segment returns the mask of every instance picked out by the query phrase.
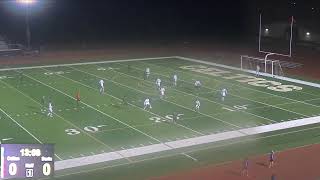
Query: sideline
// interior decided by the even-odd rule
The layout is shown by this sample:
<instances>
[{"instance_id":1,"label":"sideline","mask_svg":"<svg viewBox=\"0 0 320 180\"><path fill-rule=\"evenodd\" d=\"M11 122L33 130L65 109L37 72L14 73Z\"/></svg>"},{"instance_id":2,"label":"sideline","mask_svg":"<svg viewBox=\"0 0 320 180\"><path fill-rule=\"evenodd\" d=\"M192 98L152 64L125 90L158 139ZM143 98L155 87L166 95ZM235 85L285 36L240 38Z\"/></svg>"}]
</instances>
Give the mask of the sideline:
<instances>
[{"instance_id":1,"label":"sideline","mask_svg":"<svg viewBox=\"0 0 320 180\"><path fill-rule=\"evenodd\" d=\"M315 117L307 118L302 119L261 126L248 128L243 129L235 131L231 131L215 134L186 139L168 142L160 144L156 144L140 147L128 149L112 152L77 158L59 161L55 162L55 170L59 171L60 170L72 168L89 165L116 160L144 155L176 149L215 142L225 140L242 137L250 135L255 135L263 133L269 132L308 125L320 123L320 116ZM118 152L123 155L123 157L117 156ZM171 147L169 149L168 145Z\"/></svg>"}]
</instances>

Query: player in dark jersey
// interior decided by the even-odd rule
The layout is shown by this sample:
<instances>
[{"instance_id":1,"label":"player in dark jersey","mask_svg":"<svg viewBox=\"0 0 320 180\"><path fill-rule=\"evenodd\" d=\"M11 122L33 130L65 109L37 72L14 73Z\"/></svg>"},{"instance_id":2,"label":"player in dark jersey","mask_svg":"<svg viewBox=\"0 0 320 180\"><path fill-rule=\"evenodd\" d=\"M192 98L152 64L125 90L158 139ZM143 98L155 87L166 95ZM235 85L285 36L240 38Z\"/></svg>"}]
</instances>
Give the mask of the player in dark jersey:
<instances>
[{"instance_id":1,"label":"player in dark jersey","mask_svg":"<svg viewBox=\"0 0 320 180\"><path fill-rule=\"evenodd\" d=\"M248 170L249 162L248 158L245 158L243 162L243 165L241 175L244 176L248 176Z\"/></svg>"},{"instance_id":2,"label":"player in dark jersey","mask_svg":"<svg viewBox=\"0 0 320 180\"><path fill-rule=\"evenodd\" d=\"M177 122L178 118L178 114L175 112L173 112L172 118L172 122L175 123Z\"/></svg>"},{"instance_id":3,"label":"player in dark jersey","mask_svg":"<svg viewBox=\"0 0 320 180\"><path fill-rule=\"evenodd\" d=\"M274 162L275 158L274 160L275 156L274 158L275 154L273 150L272 150L269 155L269 168L272 168L274 166Z\"/></svg>"}]
</instances>

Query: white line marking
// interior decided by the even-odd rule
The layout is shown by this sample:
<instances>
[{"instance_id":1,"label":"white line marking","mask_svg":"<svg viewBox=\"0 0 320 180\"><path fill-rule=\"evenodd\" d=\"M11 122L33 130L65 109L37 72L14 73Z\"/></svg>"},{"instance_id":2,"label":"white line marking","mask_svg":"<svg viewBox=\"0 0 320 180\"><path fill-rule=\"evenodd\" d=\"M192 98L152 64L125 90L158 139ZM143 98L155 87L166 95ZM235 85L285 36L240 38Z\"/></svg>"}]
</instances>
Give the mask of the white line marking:
<instances>
[{"instance_id":1,"label":"white line marking","mask_svg":"<svg viewBox=\"0 0 320 180\"><path fill-rule=\"evenodd\" d=\"M61 116L55 113L56 115L64 121L66 122L77 129L85 134L97 142L111 149L111 150L115 150L109 146L96 138L80 128L71 122L67 120ZM3 81L0 81L1 82L7 86L13 89L18 92L24 96L28 98L39 105L41 105L41 103L39 103L39 102L35 100L31 97L27 95L23 92L12 86ZM63 159L59 157L59 156L55 154L58 158L58 159L62 160ZM130 161L132 160L125 158L129 161ZM33 78L28 77L31 79ZM119 154L120 156L122 155L120 154ZM26 76L25 73L24 75Z\"/></svg>"},{"instance_id":2,"label":"white line marking","mask_svg":"<svg viewBox=\"0 0 320 180\"><path fill-rule=\"evenodd\" d=\"M193 62L197 62L200 63L224 68L229 69L245 72L248 72L253 74L257 73L255 71L247 70L242 70L239 68L225 65L209 62L201 60L190 58L179 56L175 56L174 58L185 60ZM278 76L274 76L270 74L262 73L260 74L263 76L265 76L275 78L286 81L295 83L309 86L314 87L320 88L320 84L316 83L309 82L296 79L284 77Z\"/></svg>"},{"instance_id":3,"label":"white line marking","mask_svg":"<svg viewBox=\"0 0 320 180\"><path fill-rule=\"evenodd\" d=\"M107 61L99 61L91 62L77 63L59 64L53 65L35 66L29 66L13 68L6 68L0 69L0 71L20 70L27 69L47 68L57 67L74 66L82 65L99 64L104 64L118 62L127 62L136 61L153 60L166 59L175 58L175 56L172 56L168 57L160 57L146 58L128 59L111 60Z\"/></svg>"},{"instance_id":4,"label":"white line marking","mask_svg":"<svg viewBox=\"0 0 320 180\"><path fill-rule=\"evenodd\" d=\"M286 109L273 105L271 105L266 103L251 99L244 97L229 93L231 95L239 98L248 100L254 102L262 104L276 108L286 111L296 114L301 115L306 117L310 117L309 116L299 113ZM274 121L270 119L245 111L240 111L242 112L250 114L254 116L255 116L272 121ZM251 88L235 84L235 86L241 87L253 90L260 92L264 92L262 91L256 90ZM207 99L207 100L217 104L222 104L217 102L209 100L209 99L201 97L198 97L202 99ZM196 74L197 76L205 78L209 78L209 77L201 75ZM214 90L213 88L206 86L202 86L208 89L210 89ZM167 77L168 76L158 73L154 73L159 75ZM186 83L191 84L191 83L184 80L180 80ZM217 81L221 83L223 81L215 79ZM185 73L189 74L191 73L186 71ZM159 65L155 65L153 66L157 66ZM135 68L138 69L140 68ZM272 95L274 94L269 94ZM276 96L278 95L273 95ZM283 96L278 96L281 97ZM177 91L179 91L178 89ZM216 91L218 91L217 89ZM182 90L181 92L183 92ZM189 94L188 92L187 94ZM192 95L191 93L190 95ZM195 96L194 94L193 96Z\"/></svg>"},{"instance_id":5,"label":"white line marking","mask_svg":"<svg viewBox=\"0 0 320 180\"><path fill-rule=\"evenodd\" d=\"M184 155L190 158L195 161L199 161L195 158L194 158L189 155L185 153L181 153Z\"/></svg>"},{"instance_id":6,"label":"white line marking","mask_svg":"<svg viewBox=\"0 0 320 180\"><path fill-rule=\"evenodd\" d=\"M26 132L37 141L41 144L43 144L42 141L41 141L35 136L24 127L14 119L8 114L0 107L0 111L8 117L16 124L22 129ZM62 160L62 158L61 158L56 154L54 155L60 160Z\"/></svg>"},{"instance_id":7,"label":"white line marking","mask_svg":"<svg viewBox=\"0 0 320 180\"><path fill-rule=\"evenodd\" d=\"M121 86L123 86L136 91L145 94L149 94L145 92L128 86L112 80L108 79L104 77L98 76L98 75L87 72L73 67L69 67L77 71L93 76L107 80L112 82ZM198 131L196 131L190 128L185 126L178 123L175 124L186 129L193 131L193 132L201 135L205 135L204 134ZM66 78L83 85L87 87L91 88L93 88L89 86L76 81L69 78L65 77ZM166 100L164 100L164 101L177 105L174 103L170 101ZM129 104L131 105L140 108L138 109L142 109L142 108L137 106L133 104ZM193 111L192 109L188 108L187 108L183 106L183 108ZM155 113L148 111L146 111L155 115L156 115ZM108 95L117 99L120 99L110 95ZM182 106L180 105L178 105L178 106ZM211 115L210 117L212 118ZM62 77L64 77L63 75ZM215 117L214 119L216 119Z\"/></svg>"},{"instance_id":8,"label":"white line marking","mask_svg":"<svg viewBox=\"0 0 320 180\"><path fill-rule=\"evenodd\" d=\"M240 133L237 131L230 131L217 134L208 135L194 138L180 140L168 142L174 149L176 149L194 146L204 144L233 139L236 138L245 137L249 136ZM320 116L318 117L314 117L297 120L269 125L249 128L243 129L240 131L245 131L250 135L255 135L273 131L282 130L295 127L299 127L312 124L316 124L320 122ZM113 153L112 152L108 153L100 154L93 156L83 157L87 160L83 162L83 158L79 158L71 160L60 161L56 162L55 170L58 170L71 168L76 167L108 161L116 160L120 157L114 157ZM155 144L142 147L138 147L133 149L129 149L121 150L125 157L132 157L171 150L173 150L162 144ZM290 134L292 133L306 131L306 129L302 129L304 130L300 130L282 133L270 135L271 136L263 136L255 139L261 139L269 137L274 137L286 134ZM229 145L238 143L243 141L235 141L230 143L224 144L217 147L221 147ZM182 153L192 152L196 150L191 150L186 152L180 153L189 158L188 156ZM314 129L319 129L320 126L316 126L318 127L308 128L309 130ZM252 141L251 137L250 139L245 141ZM99 162L96 160L99 159Z\"/></svg>"},{"instance_id":9,"label":"white line marking","mask_svg":"<svg viewBox=\"0 0 320 180\"><path fill-rule=\"evenodd\" d=\"M234 108L233 107L214 101L213 101L207 98L199 96L175 89L172 90L191 96L196 97L202 99L203 99L206 101L212 102L212 103L220 105L224 107ZM242 128L236 125L212 116L207 114L202 113L198 112L203 115L217 120L227 124L233 126L240 128ZM255 116L266 120L275 122L274 120L264 117L248 112L247 111L239 110L241 112ZM120 72L117 72L117 73L133 78L141 80L143 79L136 77ZM176 105L177 105L186 109L186 107L170 101L166 100L163 100ZM167 76L159 73L154 73L168 78L171 78ZM141 71L144 71L141 69L136 67L132 67ZM180 80L186 83L190 84L192 83L186 82L188 81ZM217 91L217 90L210 88L206 87L209 89L213 89L211 90ZM187 108L188 109L194 111L193 109ZM152 82L148 81L146 82L150 83ZM132 88L130 89L134 89L136 88Z\"/></svg>"}]
</instances>

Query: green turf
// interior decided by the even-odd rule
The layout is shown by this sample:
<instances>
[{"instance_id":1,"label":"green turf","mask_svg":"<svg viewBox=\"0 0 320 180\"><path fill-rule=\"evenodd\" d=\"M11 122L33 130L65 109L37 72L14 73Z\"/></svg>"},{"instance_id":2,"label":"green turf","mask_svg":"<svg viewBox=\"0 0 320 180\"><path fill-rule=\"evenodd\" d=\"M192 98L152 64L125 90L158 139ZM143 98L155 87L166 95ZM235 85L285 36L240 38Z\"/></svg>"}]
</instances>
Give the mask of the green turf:
<instances>
[{"instance_id":1,"label":"green turf","mask_svg":"<svg viewBox=\"0 0 320 180\"><path fill-rule=\"evenodd\" d=\"M14 70L0 72L1 112L0 124L2 128L0 132L0 138L14 138L5 143L54 143L57 159L67 159L166 142L245 128L258 126L320 115L320 90L314 88L278 80L278 82L299 86L304 88L300 91L280 92L270 90L264 87L257 87L231 79L226 79L222 76L213 76L181 69L181 66L200 64L178 59L158 59L145 61L123 62L72 66L51 67L19 70L23 72L22 79L20 73ZM175 167L184 169L199 165L187 165L190 160L181 154L168 158L176 162L163 169L155 168L147 175L164 173ZM218 160L206 161L208 154L202 151L194 151L192 155L200 158L200 164L207 164L211 162L221 162L244 156L245 151L242 147L239 153L227 152L231 154L227 159L220 156ZM53 118L47 117L45 112L40 112L42 95L46 97L45 107L50 99L53 104L55 114ZM166 98L160 99L159 93L155 86L155 78L161 78L166 90ZM278 140L270 145L279 149L296 145L279 138L273 138ZM159 166L163 163L167 163L168 159L155 161L147 161L147 163L137 164L137 168L143 168L153 163ZM265 152L267 145L263 140L257 149L250 151L250 155ZM105 80L106 94L99 95L98 82L101 78ZM143 111L143 102L146 97L151 98L152 109ZM170 123L170 117L174 112L181 114L177 124ZM219 93L222 88L228 88L228 95L223 102ZM175 72L178 76L178 87L172 86L171 77ZM151 76L145 81L143 75L146 67L151 68ZM201 101L200 112L194 111L194 103L197 98ZM195 80L200 80L204 85L199 89L195 89L193 84ZM78 106L75 100L75 95L79 90L81 95L81 102ZM109 162L108 166L129 162L125 160ZM120 172L121 166L109 171ZM129 103L128 105L123 104L124 95ZM109 172L114 175L114 179L123 175ZM232 71L233 75L244 73L239 71ZM247 142L245 146L250 147L255 143ZM303 136L299 134L301 142L297 140L297 144L301 144ZM164 155L176 152L170 152L158 153ZM133 165L122 167L131 169ZM148 159L148 155L141 159ZM238 107L242 107L239 111Z\"/></svg>"}]
</instances>

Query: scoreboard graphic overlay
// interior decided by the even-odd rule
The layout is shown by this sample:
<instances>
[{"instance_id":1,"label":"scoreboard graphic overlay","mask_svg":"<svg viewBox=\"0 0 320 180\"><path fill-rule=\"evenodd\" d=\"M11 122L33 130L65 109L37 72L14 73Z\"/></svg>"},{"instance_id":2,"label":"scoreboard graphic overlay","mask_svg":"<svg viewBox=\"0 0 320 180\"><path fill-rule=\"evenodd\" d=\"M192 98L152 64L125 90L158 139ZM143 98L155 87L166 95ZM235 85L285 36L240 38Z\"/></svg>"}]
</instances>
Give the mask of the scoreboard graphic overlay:
<instances>
[{"instance_id":1,"label":"scoreboard graphic overlay","mask_svg":"<svg viewBox=\"0 0 320 180\"><path fill-rule=\"evenodd\" d=\"M37 177L35 178L53 176L54 172L54 144L1 144L1 172L0 177L1 179L20 178L30 178Z\"/></svg>"}]
</instances>

